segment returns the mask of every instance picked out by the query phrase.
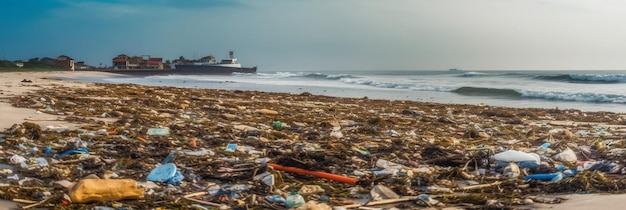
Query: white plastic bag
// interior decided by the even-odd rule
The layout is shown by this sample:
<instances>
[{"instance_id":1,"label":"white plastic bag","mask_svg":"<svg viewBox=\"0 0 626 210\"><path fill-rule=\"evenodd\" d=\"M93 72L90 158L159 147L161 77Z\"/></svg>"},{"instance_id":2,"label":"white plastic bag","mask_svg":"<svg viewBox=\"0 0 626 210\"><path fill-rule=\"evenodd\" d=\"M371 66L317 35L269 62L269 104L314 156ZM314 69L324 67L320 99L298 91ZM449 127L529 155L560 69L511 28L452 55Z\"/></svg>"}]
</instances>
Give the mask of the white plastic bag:
<instances>
[{"instance_id":1,"label":"white plastic bag","mask_svg":"<svg viewBox=\"0 0 626 210\"><path fill-rule=\"evenodd\" d=\"M538 163L540 162L540 156L534 153L529 153L513 150L509 150L504 152L503 152L493 155L492 158L498 161L509 162L534 161Z\"/></svg>"},{"instance_id":2,"label":"white plastic bag","mask_svg":"<svg viewBox=\"0 0 626 210\"><path fill-rule=\"evenodd\" d=\"M577 157L573 150L572 150L569 148L568 148L557 154L553 156L554 159L565 162L573 162L577 161Z\"/></svg>"}]
</instances>

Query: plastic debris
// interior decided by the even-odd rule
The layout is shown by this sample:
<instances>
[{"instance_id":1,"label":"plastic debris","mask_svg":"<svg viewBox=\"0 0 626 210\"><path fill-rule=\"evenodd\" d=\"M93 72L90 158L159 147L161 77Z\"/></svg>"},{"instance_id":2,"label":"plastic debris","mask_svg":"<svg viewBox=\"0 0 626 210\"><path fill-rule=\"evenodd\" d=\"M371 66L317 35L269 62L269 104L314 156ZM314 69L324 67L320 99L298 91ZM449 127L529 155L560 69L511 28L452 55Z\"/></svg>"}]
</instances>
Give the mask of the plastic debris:
<instances>
[{"instance_id":1,"label":"plastic debris","mask_svg":"<svg viewBox=\"0 0 626 210\"><path fill-rule=\"evenodd\" d=\"M184 178L182 174L177 168L175 164L171 163L167 163L167 164L162 165L155 168L149 173L146 179L149 181L162 182L164 182L172 184L180 183L183 179Z\"/></svg>"},{"instance_id":2,"label":"plastic debris","mask_svg":"<svg viewBox=\"0 0 626 210\"><path fill-rule=\"evenodd\" d=\"M17 124L0 134L0 189L6 199L35 201L44 208L146 209L204 209L223 208L278 209L334 209L375 208L404 209L462 204L471 209L500 208L525 208L516 205L559 201L533 196L539 193L620 192L626 188L626 169L623 165L626 143L622 137L626 135L626 116L610 113L593 113L574 110L521 110L486 106L447 105L443 106L406 101L393 102L360 98L355 99L245 91L212 90L138 86L126 84L94 84L95 89L57 88L30 93L14 98L15 106L36 109L43 113L60 115L59 119L80 124L76 129L61 126L41 127L33 121Z\"/></svg>"},{"instance_id":3,"label":"plastic debris","mask_svg":"<svg viewBox=\"0 0 626 210\"><path fill-rule=\"evenodd\" d=\"M398 194L397 194L392 190L385 186L381 185L375 185L370 192L371 200L373 201L377 201L391 199L396 199L400 197Z\"/></svg>"},{"instance_id":4,"label":"plastic debris","mask_svg":"<svg viewBox=\"0 0 626 210\"><path fill-rule=\"evenodd\" d=\"M150 128L149 130L148 128L147 134L153 136L165 136L170 135L170 131L169 128Z\"/></svg>"},{"instance_id":5,"label":"plastic debris","mask_svg":"<svg viewBox=\"0 0 626 210\"><path fill-rule=\"evenodd\" d=\"M86 203L98 201L98 202L115 201L127 199L137 199L142 198L144 194L144 190L137 187L136 181L131 179L82 179L70 189L68 193L72 203Z\"/></svg>"},{"instance_id":6,"label":"plastic debris","mask_svg":"<svg viewBox=\"0 0 626 210\"><path fill-rule=\"evenodd\" d=\"M285 206L288 208L296 208L301 206L305 204L305 200L304 199L301 195L293 193L292 192L285 200Z\"/></svg>"}]
</instances>

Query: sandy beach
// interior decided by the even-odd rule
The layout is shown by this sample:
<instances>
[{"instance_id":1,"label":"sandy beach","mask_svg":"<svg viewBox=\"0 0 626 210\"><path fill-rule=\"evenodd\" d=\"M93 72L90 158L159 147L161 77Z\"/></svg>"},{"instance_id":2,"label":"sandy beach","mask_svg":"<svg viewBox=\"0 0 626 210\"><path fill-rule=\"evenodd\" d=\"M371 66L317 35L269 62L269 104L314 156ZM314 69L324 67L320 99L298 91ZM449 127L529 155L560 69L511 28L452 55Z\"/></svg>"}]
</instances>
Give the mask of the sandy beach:
<instances>
[{"instance_id":1,"label":"sandy beach","mask_svg":"<svg viewBox=\"0 0 626 210\"><path fill-rule=\"evenodd\" d=\"M0 116L5 119L0 121L0 129L4 131L11 129L14 125L26 122L38 124L42 130L74 130L82 127L86 124L76 120L68 120L70 115L58 115L45 110L50 96L41 95L39 108L19 108L12 105L18 101L23 100L32 104L29 100L35 97L19 98L42 90L51 91L57 89L67 91L72 89L83 90L95 89L102 91L107 88L111 88L88 83L56 79L52 78L103 77L114 76L113 74L98 72L80 72L22 72L0 73ZM299 109L303 112L308 112L312 114L324 112L323 107L333 101L344 103L339 99L333 99L329 97L320 97L326 101L316 101L318 97L308 97L306 103L317 105L300 106L304 101L289 101L302 99L284 94L280 95L273 95L261 92L248 93L228 92L220 92L222 98L208 98L183 89L175 89L182 95L191 95L185 100L175 101L171 99L160 97L154 101L143 101L144 105L150 103L165 103L157 108L151 108L159 117L168 118L163 123L174 121L169 115L190 115L183 111L179 112L173 110L192 107L200 101L210 101L213 105L198 106L198 110L222 110L222 114L211 116L216 118L243 121L257 119L252 116L264 107L281 111L282 107L271 104L290 105ZM564 201L559 204L544 204L536 202L530 205L522 205L514 206L520 209L590 209L594 208L619 209L626 204L626 194L558 194ZM601 118L605 114L587 113L576 122L571 118L562 117L558 112L541 112L533 115L542 115L550 113L553 118L542 120L523 121L526 125L531 124L535 125L542 124L565 127L576 133L576 126L587 128L600 124L614 128L618 135L624 130L624 126L611 121L588 122L594 117ZM100 118L100 112L92 116L85 116L84 119L95 121L87 124L94 125L107 125L126 116L121 114L114 115L114 111L109 111ZM472 106L433 104L423 105L433 110L440 109L466 110L469 116L472 110L479 110L485 108ZM361 106L366 106L370 110L385 110L384 104L397 103L392 101L369 101L365 103L363 98ZM508 113L520 113L525 112L528 116L532 115L531 110L507 109L494 110L494 115L504 115ZM87 98L92 97L111 103L106 97L117 97L113 92L109 95L80 95ZM8 201L1 201L0 209L10 209L17 208L16 204ZM446 112L433 112L440 115L433 117L432 121L441 121L444 117L448 116ZM269 124L279 116L265 118L259 117L257 121ZM152 90L141 90L137 92L149 94L164 92L159 88ZM456 138L444 138L450 141L477 142L472 140L465 141L461 135ZM395 119L391 122L416 124L412 121ZM143 96L132 95L122 100L131 101ZM206 131L215 135L219 135L227 131L224 127L224 131ZM74 94L89 94L89 91L68 91ZM418 105L406 103L405 109L414 108ZM187 148L179 142L175 142L176 147ZM432 128L433 131L451 129L450 128ZM390 128L401 129L391 124L384 124ZM345 103L354 103L355 108L359 103L352 101L345 101ZM258 111L243 112L253 107ZM288 138L292 134L281 134L284 138ZM203 142L208 149L211 142ZM459 207L448 207L442 209L459 209ZM351 112L348 107L341 112ZM291 113L291 115L302 118L302 116ZM553 197L557 194L550 194L546 197ZM419 115L426 119L431 116ZM461 122L457 118L450 121ZM297 97L305 97L304 93ZM218 125L220 129L226 125ZM71 113L81 113L77 110ZM357 116L359 111L353 111ZM426 110L422 106L419 110ZM27 79L31 82L22 82ZM298 122L289 122L294 125ZM166 96L175 94L167 93ZM135 116L144 115L139 113ZM354 119L359 119L356 115Z\"/></svg>"},{"instance_id":2,"label":"sandy beach","mask_svg":"<svg viewBox=\"0 0 626 210\"><path fill-rule=\"evenodd\" d=\"M64 121L57 116L40 112L36 109L24 108L18 108L11 105L13 100L19 95L44 88L54 88L59 86L72 87L79 87L83 88L89 86L86 83L72 82L64 80L50 79L57 77L69 78L82 77L102 77L111 76L111 74L100 72L61 72L55 71L53 72L6 72L0 73L0 84L3 88L0 88L0 115L3 119L0 122L0 130L5 131L15 124L20 124L24 122L31 122L39 124L42 128L57 129L75 129L79 127L79 124ZM9 209L18 209L18 204L4 200L0 200L0 210ZM21 82L24 80L29 82Z\"/></svg>"},{"instance_id":3,"label":"sandy beach","mask_svg":"<svg viewBox=\"0 0 626 210\"><path fill-rule=\"evenodd\" d=\"M4 118L0 123L0 129L4 130L9 128L14 124L19 124L26 121L35 122L46 128L61 128L74 129L79 125L60 120L58 116L39 112L35 109L18 108L11 105L11 100L20 95L29 92L41 89L53 89L60 86L68 87L85 88L89 86L87 83L73 82L65 80L51 79L61 77L65 78L88 77L103 77L112 76L112 74L101 72L61 72L56 71L52 72L21 72L1 73L0 84L2 87L0 90L0 106L1 114ZM31 82L22 82L23 80Z\"/></svg>"}]
</instances>

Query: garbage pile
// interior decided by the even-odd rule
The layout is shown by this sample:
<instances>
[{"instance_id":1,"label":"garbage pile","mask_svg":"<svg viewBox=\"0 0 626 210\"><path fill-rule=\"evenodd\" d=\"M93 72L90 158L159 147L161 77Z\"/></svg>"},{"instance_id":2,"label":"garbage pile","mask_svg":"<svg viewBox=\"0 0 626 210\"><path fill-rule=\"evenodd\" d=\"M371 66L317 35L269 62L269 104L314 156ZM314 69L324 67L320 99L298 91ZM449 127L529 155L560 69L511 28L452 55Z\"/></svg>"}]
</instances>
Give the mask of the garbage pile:
<instances>
[{"instance_id":1,"label":"garbage pile","mask_svg":"<svg viewBox=\"0 0 626 210\"><path fill-rule=\"evenodd\" d=\"M514 109L484 106L450 105L404 101L373 100L366 98L339 98L313 95L309 93L295 94L141 86L128 84L95 84L88 88L66 88L45 89L13 98L14 106L32 108L40 112L58 115L66 121L81 124L80 129L71 130L55 127L43 127L31 122L17 124L0 135L0 198L21 203L24 208L103 209L345 209L362 207L409 208L455 206L468 209L502 209L541 203L558 203L562 200L541 195L560 193L622 192L626 187L624 158L626 149L626 115L605 112L589 113L576 110L541 109Z\"/></svg>"}]
</instances>

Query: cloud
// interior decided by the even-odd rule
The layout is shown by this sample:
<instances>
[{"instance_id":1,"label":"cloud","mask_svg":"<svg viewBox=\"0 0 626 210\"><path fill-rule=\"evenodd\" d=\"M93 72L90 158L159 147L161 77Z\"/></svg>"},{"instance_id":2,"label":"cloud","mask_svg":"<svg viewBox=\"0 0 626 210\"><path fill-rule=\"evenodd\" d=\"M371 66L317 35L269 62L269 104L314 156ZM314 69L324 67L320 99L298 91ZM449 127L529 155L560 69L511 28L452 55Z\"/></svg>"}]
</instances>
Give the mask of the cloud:
<instances>
[{"instance_id":1,"label":"cloud","mask_svg":"<svg viewBox=\"0 0 626 210\"><path fill-rule=\"evenodd\" d=\"M430 1L422 0L321 0L317 1L293 0L104 0L81 1L77 0L16 0L10 1L0 0L0 17L12 32L0 34L0 42L8 54L16 52L16 59L64 54L91 62L109 63L111 57L121 53L142 55L147 54L171 59L179 56L196 57L212 54L218 57L225 56L232 49L244 64L261 66L265 68L285 70L306 68L311 69L446 69L452 66L466 69L523 68L568 68L578 66L618 66L626 63L619 55L626 54L626 32L621 26L626 17L620 9L626 4L616 0L589 1L585 0L483 0L467 1L445 0Z\"/></svg>"}]
</instances>

